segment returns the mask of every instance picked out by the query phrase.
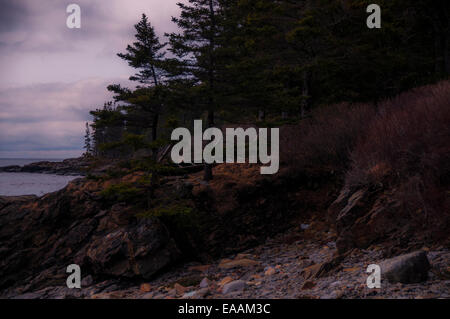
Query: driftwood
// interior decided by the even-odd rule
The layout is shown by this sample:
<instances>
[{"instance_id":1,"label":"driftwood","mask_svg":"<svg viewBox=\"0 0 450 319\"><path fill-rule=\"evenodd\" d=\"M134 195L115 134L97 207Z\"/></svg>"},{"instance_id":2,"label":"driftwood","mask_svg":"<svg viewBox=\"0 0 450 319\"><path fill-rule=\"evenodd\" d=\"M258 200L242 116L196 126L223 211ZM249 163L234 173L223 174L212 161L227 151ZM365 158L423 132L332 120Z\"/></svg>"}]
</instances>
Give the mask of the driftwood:
<instances>
[{"instance_id":1,"label":"driftwood","mask_svg":"<svg viewBox=\"0 0 450 319\"><path fill-rule=\"evenodd\" d=\"M202 171L204 168L205 164L201 163L202 164L192 163L184 163L176 164L172 163L171 159L169 157L168 160L171 164L171 166L175 167L182 170L183 174L194 173ZM167 157L171 150L173 145L169 144L162 147L158 150L157 158L157 162L160 163L164 161ZM212 165L213 167L217 165Z\"/></svg>"},{"instance_id":2,"label":"driftwood","mask_svg":"<svg viewBox=\"0 0 450 319\"><path fill-rule=\"evenodd\" d=\"M171 149L172 148L172 144L169 144L159 149L157 156L157 162L160 163L162 162L167 155Z\"/></svg>"}]
</instances>

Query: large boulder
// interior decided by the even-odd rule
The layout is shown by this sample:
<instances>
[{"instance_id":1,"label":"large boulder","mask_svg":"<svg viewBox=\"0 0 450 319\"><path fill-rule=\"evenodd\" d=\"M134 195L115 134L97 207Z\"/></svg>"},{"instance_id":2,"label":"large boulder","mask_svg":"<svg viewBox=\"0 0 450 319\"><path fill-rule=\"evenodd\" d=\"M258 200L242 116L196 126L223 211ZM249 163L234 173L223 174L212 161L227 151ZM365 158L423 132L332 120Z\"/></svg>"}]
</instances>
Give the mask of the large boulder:
<instances>
[{"instance_id":1,"label":"large boulder","mask_svg":"<svg viewBox=\"0 0 450 319\"><path fill-rule=\"evenodd\" d=\"M383 278L385 278L391 283L405 283L403 284L418 283L427 280L430 264L425 251L417 251L408 254L399 256L383 261L380 265Z\"/></svg>"},{"instance_id":2,"label":"large boulder","mask_svg":"<svg viewBox=\"0 0 450 319\"><path fill-rule=\"evenodd\" d=\"M92 266L95 273L102 275L120 276L127 277L140 276L144 278L148 278L161 269L177 259L181 254L164 226L155 217L154 219L142 220L136 225L121 228L105 236L99 236L89 244L87 251L87 259Z\"/></svg>"}]
</instances>

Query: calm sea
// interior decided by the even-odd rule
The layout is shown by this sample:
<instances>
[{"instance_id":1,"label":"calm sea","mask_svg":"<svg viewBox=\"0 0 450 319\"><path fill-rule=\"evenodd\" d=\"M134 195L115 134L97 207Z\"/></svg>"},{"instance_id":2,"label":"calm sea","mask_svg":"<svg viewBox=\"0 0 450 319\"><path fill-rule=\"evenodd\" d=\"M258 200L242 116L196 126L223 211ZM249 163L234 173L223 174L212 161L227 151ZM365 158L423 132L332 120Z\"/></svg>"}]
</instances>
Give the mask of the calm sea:
<instances>
[{"instance_id":1,"label":"calm sea","mask_svg":"<svg viewBox=\"0 0 450 319\"><path fill-rule=\"evenodd\" d=\"M41 196L45 194L53 192L63 188L73 179L77 178L77 176L65 176L49 174L27 173L6 173L0 172L0 195L5 196L32 195L36 195ZM6 166L17 165L21 166L36 162L45 161L61 161L61 159L0 159L0 167Z\"/></svg>"}]
</instances>

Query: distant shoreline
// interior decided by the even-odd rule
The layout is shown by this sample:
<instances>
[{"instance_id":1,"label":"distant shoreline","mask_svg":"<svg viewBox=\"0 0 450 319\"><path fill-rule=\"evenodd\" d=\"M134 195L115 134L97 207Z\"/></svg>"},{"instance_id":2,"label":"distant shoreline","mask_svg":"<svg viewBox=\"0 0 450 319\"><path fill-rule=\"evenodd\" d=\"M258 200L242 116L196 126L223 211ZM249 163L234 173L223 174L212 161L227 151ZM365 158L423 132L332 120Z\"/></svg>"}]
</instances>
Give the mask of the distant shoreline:
<instances>
[{"instance_id":1,"label":"distant shoreline","mask_svg":"<svg viewBox=\"0 0 450 319\"><path fill-rule=\"evenodd\" d=\"M89 162L83 157L78 158L60 159L46 159L42 160L38 159L0 159L0 172L13 173L32 173L53 174L57 175L80 176L84 176L86 168L89 166Z\"/></svg>"}]
</instances>

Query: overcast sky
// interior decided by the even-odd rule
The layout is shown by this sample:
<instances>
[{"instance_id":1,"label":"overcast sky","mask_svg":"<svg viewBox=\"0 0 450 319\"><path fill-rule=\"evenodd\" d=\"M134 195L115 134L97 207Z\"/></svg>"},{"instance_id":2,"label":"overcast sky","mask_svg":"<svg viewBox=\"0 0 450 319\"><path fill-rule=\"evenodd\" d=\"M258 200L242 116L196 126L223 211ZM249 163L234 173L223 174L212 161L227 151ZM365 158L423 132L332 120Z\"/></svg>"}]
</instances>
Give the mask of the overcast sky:
<instances>
[{"instance_id":1,"label":"overcast sky","mask_svg":"<svg viewBox=\"0 0 450 319\"><path fill-rule=\"evenodd\" d=\"M177 0L32 0L0 0L0 158L65 158L81 155L86 121L91 120L89 110L102 106L104 102L112 98L105 88L110 83L126 83L133 70L115 54L119 52L124 52L127 44L133 42L134 27L143 13L147 14L159 35L177 30L170 18L178 14ZM77 3L81 8L81 29L69 29L66 25L67 14L66 7L72 3Z\"/></svg>"}]
</instances>

